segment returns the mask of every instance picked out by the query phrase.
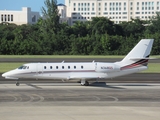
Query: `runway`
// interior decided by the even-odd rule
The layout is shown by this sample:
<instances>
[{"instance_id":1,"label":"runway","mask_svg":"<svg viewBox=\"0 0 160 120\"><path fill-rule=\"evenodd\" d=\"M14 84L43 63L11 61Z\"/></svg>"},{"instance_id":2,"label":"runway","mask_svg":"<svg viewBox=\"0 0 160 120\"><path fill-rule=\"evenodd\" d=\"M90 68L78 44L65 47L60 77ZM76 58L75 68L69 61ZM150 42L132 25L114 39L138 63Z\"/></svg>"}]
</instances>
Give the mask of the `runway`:
<instances>
[{"instance_id":1,"label":"runway","mask_svg":"<svg viewBox=\"0 0 160 120\"><path fill-rule=\"evenodd\" d=\"M81 86L77 83L39 83L35 84L22 84L18 87L13 84L1 84L0 87L0 104L5 103L3 104L12 102L16 103L20 102L29 103L37 103L50 105L51 103L53 106L62 105L69 105L75 106L79 105L92 106L103 106L104 104L108 106L119 106L121 102L131 102L133 103L129 106L133 105L134 106L139 105L139 101L143 103L141 106L146 105L145 103L148 102L155 103L153 102L158 102L160 103L160 84L136 83L107 83L109 84L103 83L98 83L87 87L85 86ZM160 105L160 104L158 104L159 107Z\"/></svg>"},{"instance_id":2,"label":"runway","mask_svg":"<svg viewBox=\"0 0 160 120\"><path fill-rule=\"evenodd\" d=\"M109 84L103 83L95 84L87 87L85 86L81 86L77 83L35 83L33 84L21 84L21 86L15 86L15 84L0 84L0 104L1 108L0 111L0 118L3 118L3 120L22 120L20 119L26 120L30 119L31 120L37 119L41 120L45 119L49 120L53 119L60 120L66 119L64 120L86 120L90 119L99 120L108 119L117 120L115 119L124 120L129 120L127 119L133 120L137 119L144 120L156 120L160 118L160 113L159 115L160 107L160 83L107 83Z\"/></svg>"}]
</instances>

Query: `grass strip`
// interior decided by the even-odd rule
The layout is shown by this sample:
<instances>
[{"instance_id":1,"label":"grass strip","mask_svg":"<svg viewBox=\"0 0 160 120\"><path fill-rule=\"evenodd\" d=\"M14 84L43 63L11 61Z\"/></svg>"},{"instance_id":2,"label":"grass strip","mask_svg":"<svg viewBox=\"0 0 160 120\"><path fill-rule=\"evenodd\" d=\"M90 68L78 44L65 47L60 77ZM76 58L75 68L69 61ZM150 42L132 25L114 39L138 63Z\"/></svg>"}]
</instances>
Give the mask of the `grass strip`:
<instances>
[{"instance_id":1,"label":"grass strip","mask_svg":"<svg viewBox=\"0 0 160 120\"><path fill-rule=\"evenodd\" d=\"M0 73L1 73L11 70L15 69L24 64L22 63L0 63Z\"/></svg>"},{"instance_id":2,"label":"grass strip","mask_svg":"<svg viewBox=\"0 0 160 120\"><path fill-rule=\"evenodd\" d=\"M0 58L123 58L126 56L122 55L0 55ZM154 55L150 57L156 58L160 58L160 55Z\"/></svg>"},{"instance_id":3,"label":"grass strip","mask_svg":"<svg viewBox=\"0 0 160 120\"><path fill-rule=\"evenodd\" d=\"M148 69L144 71L139 72L141 73L160 73L160 63L149 63L148 65Z\"/></svg>"},{"instance_id":4,"label":"grass strip","mask_svg":"<svg viewBox=\"0 0 160 120\"><path fill-rule=\"evenodd\" d=\"M103 55L0 55L0 58L122 58L125 56L111 55L107 55L109 56Z\"/></svg>"}]
</instances>

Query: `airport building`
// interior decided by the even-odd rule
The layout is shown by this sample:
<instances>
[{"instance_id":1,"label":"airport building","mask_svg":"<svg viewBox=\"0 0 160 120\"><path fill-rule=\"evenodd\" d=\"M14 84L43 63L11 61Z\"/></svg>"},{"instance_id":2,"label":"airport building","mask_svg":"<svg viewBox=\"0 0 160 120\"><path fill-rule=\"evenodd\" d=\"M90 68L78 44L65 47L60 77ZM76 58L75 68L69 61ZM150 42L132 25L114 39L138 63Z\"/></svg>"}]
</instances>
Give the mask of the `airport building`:
<instances>
[{"instance_id":1,"label":"airport building","mask_svg":"<svg viewBox=\"0 0 160 120\"><path fill-rule=\"evenodd\" d=\"M87 21L92 20L93 17L104 17L108 18L113 21L117 24L122 22L123 21L129 21L133 18L134 19L138 18L142 20L147 20L156 16L156 12L160 12L160 0L65 0L65 5L63 4L58 4L57 6L59 11L60 19L60 23L66 22L70 25L72 25L77 21L83 21L83 22ZM30 10L32 9L28 7L24 7L23 6L22 11L16 11L0 10L0 23L14 23L18 25L25 24L35 24L40 17L41 17L39 13L40 12L34 12Z\"/></svg>"},{"instance_id":2,"label":"airport building","mask_svg":"<svg viewBox=\"0 0 160 120\"><path fill-rule=\"evenodd\" d=\"M67 15L66 11L67 13L67 7L63 4L58 4L57 7L59 12L60 20L59 22L62 23L66 22L67 24L68 22L68 20L66 15Z\"/></svg>"},{"instance_id":3,"label":"airport building","mask_svg":"<svg viewBox=\"0 0 160 120\"><path fill-rule=\"evenodd\" d=\"M32 9L28 7L24 7L23 6L22 11L14 11L4 10L0 10L0 23L13 23L18 25L27 24L35 24L40 17L41 17L39 13L40 12L34 12L30 10Z\"/></svg>"},{"instance_id":4,"label":"airport building","mask_svg":"<svg viewBox=\"0 0 160 120\"><path fill-rule=\"evenodd\" d=\"M142 20L146 20L154 17L155 15L156 17L156 12L159 12L160 10L160 0L65 0L65 4L67 7L67 16L69 19L70 26L71 24L72 26L75 22L76 21L86 21L90 20L94 17L102 17L102 16L110 19L116 23L117 24L123 21L130 21L133 17L134 19L138 18Z\"/></svg>"}]
</instances>

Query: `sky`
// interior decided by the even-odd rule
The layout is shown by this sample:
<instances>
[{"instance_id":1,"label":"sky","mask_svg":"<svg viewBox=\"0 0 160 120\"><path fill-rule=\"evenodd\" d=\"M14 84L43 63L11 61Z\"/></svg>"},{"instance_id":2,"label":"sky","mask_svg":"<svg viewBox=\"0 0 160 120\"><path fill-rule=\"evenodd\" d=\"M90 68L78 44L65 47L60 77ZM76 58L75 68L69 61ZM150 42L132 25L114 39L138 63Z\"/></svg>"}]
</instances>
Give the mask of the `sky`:
<instances>
[{"instance_id":1,"label":"sky","mask_svg":"<svg viewBox=\"0 0 160 120\"><path fill-rule=\"evenodd\" d=\"M41 12L42 5L44 7L45 7L44 5L44 1L46 0L0 0L0 10L22 10L22 7L30 7L31 9L31 11ZM60 3L64 4L65 0L57 0L58 5Z\"/></svg>"}]
</instances>

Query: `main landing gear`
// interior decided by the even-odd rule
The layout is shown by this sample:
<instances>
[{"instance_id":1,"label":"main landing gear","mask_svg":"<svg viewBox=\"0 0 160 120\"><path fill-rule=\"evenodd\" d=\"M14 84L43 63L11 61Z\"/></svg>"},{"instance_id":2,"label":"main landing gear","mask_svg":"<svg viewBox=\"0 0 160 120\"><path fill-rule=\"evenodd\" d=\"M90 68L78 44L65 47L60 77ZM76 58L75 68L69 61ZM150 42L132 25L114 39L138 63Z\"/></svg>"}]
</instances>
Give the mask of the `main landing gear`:
<instances>
[{"instance_id":1,"label":"main landing gear","mask_svg":"<svg viewBox=\"0 0 160 120\"><path fill-rule=\"evenodd\" d=\"M20 84L18 80L16 83L16 86L19 86Z\"/></svg>"},{"instance_id":2,"label":"main landing gear","mask_svg":"<svg viewBox=\"0 0 160 120\"><path fill-rule=\"evenodd\" d=\"M83 79L81 81L81 85L84 86L89 86L89 82Z\"/></svg>"}]
</instances>

